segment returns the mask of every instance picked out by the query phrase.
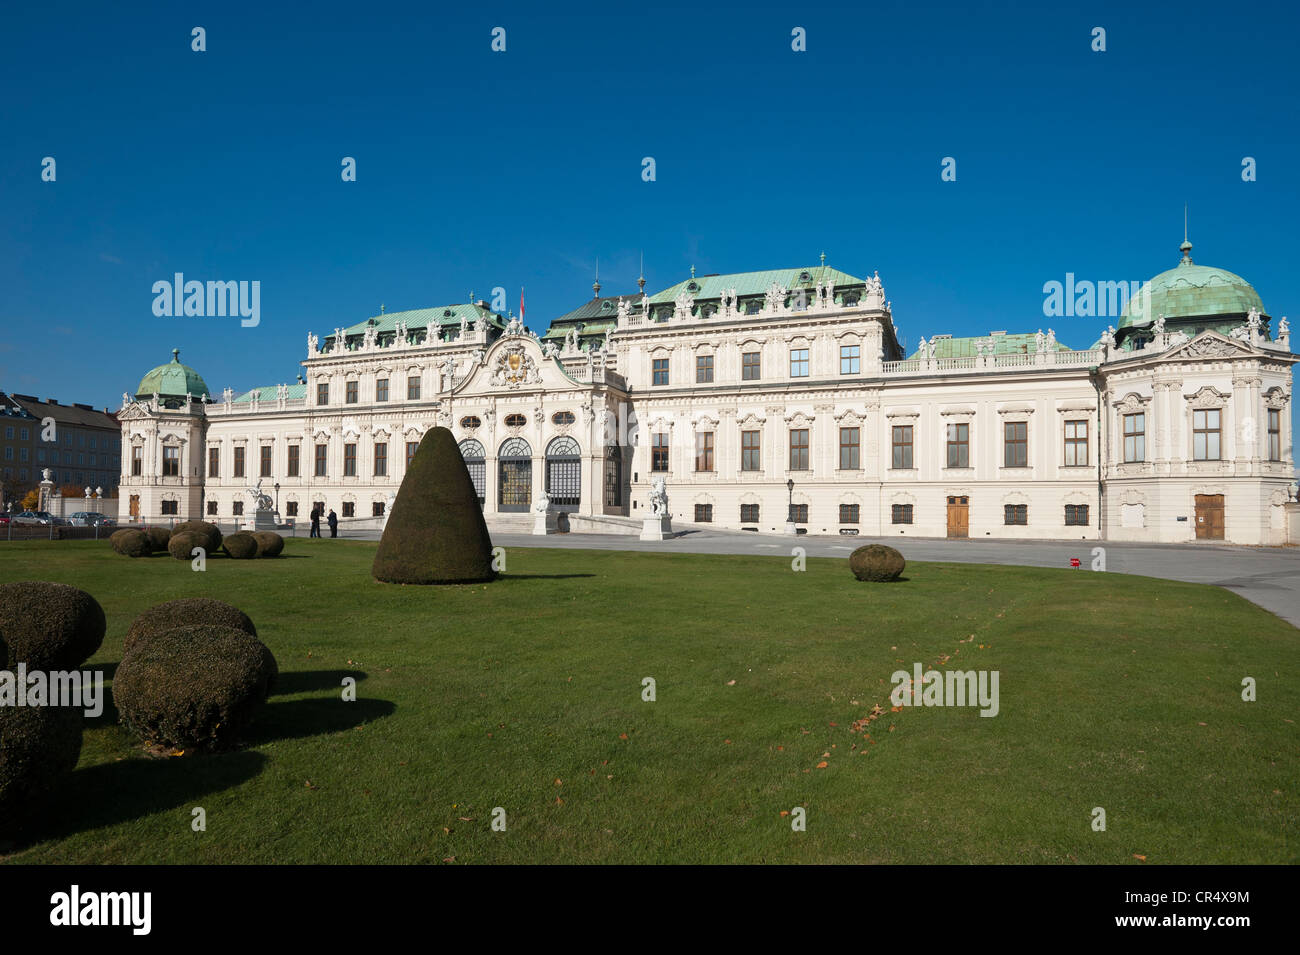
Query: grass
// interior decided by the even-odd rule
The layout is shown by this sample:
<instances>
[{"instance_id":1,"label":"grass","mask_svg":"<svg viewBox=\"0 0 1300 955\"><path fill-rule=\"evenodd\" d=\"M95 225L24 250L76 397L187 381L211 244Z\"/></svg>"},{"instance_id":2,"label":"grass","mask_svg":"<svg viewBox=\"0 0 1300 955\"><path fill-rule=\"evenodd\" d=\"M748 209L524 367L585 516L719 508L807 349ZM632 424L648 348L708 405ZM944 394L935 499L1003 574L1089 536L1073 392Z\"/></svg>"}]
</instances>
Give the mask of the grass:
<instances>
[{"instance_id":1,"label":"grass","mask_svg":"<svg viewBox=\"0 0 1300 955\"><path fill-rule=\"evenodd\" d=\"M39 578L75 584L104 605L109 632L93 663L111 673L131 617L160 600L207 594L247 611L279 661L282 682L241 751L210 757L148 758L108 711L88 726L80 766L5 860L35 863L581 863L598 862L1129 863L1295 863L1300 689L1298 630L1229 592L1208 586L1083 571L946 564L909 564L903 583L859 584L843 560L811 559L801 574L784 558L520 549L508 553L508 577L489 586L399 587L370 579L374 543L293 539L277 562L211 559L204 574L168 557L127 560L101 542L23 542L0 546L0 581ZM948 654L948 667L1000 671L1000 715L982 719L975 708L889 708L890 674ZM807 832L792 832L787 811L806 806ZM1240 700L1245 676L1258 680L1258 703ZM345 676L357 678L358 702L340 699ZM877 704L884 714L857 733L850 728ZM506 832L489 828L494 806L506 810ZM206 810L207 832L191 830L193 807ZM1106 832L1091 830L1093 807L1106 810ZM656 680L657 701L642 702L644 677Z\"/></svg>"}]
</instances>

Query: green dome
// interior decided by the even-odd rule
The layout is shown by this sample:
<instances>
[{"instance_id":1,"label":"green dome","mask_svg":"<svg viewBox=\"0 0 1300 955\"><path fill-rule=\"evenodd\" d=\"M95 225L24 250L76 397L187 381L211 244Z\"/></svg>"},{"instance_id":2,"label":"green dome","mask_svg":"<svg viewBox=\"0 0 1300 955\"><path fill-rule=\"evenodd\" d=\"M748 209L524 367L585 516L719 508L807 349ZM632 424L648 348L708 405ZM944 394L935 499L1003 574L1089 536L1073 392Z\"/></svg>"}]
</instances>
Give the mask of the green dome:
<instances>
[{"instance_id":1,"label":"green dome","mask_svg":"<svg viewBox=\"0 0 1300 955\"><path fill-rule=\"evenodd\" d=\"M174 406L184 402L187 395L198 399L210 397L209 389L201 376L193 369L179 362L179 350L174 348L172 362L155 367L142 378L136 392L136 399L147 400L157 393L164 405Z\"/></svg>"},{"instance_id":2,"label":"green dome","mask_svg":"<svg viewBox=\"0 0 1300 955\"><path fill-rule=\"evenodd\" d=\"M1244 316L1253 309L1265 316L1263 303L1255 290L1245 279L1227 270L1194 264L1190 255L1192 244L1185 241L1180 248L1184 256L1177 266L1152 278L1140 293L1130 298L1120 319L1119 328L1146 326L1162 315L1170 322L1176 323L1186 319L1220 316Z\"/></svg>"}]
</instances>

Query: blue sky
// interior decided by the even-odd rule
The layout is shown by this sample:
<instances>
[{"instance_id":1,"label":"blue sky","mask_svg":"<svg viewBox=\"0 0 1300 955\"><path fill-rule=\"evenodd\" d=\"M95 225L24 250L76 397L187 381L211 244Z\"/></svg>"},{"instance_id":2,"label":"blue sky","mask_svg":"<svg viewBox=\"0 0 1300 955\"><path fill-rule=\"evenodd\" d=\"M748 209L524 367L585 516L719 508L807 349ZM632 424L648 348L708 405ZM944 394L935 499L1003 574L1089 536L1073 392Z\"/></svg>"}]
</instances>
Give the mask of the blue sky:
<instances>
[{"instance_id":1,"label":"blue sky","mask_svg":"<svg viewBox=\"0 0 1300 955\"><path fill-rule=\"evenodd\" d=\"M511 308L526 285L528 324L537 331L590 296L596 258L605 294L635 289L640 253L652 291L699 273L792 267L826 262L860 277L879 270L903 338L1048 327L1073 348L1093 343L1106 320L1043 317L1043 282L1065 278L1140 281L1176 264L1187 202L1196 261L1238 271L1255 285L1271 315L1300 318L1295 266L1299 212L1294 5L1240 4L644 4L371 4L13 4L0 45L0 388L111 407L176 346L216 392L294 380L310 329L323 335L379 311L450 304L506 287ZM236 318L154 317L152 283L180 271L188 278L261 281L261 325L243 329ZM341 157L357 158L357 182L340 181ZM207 29L207 52L191 52L191 27ZM40 181L42 157L57 159L57 182ZM942 157L957 159L957 181L940 181ZM807 29L807 52L791 51L792 28ZM506 53L489 49L494 26L506 28ZM1241 181L1244 156L1257 159L1258 181ZM641 181L642 157L656 158L657 181ZM1106 53L1090 50L1093 27L1106 28Z\"/></svg>"}]
</instances>

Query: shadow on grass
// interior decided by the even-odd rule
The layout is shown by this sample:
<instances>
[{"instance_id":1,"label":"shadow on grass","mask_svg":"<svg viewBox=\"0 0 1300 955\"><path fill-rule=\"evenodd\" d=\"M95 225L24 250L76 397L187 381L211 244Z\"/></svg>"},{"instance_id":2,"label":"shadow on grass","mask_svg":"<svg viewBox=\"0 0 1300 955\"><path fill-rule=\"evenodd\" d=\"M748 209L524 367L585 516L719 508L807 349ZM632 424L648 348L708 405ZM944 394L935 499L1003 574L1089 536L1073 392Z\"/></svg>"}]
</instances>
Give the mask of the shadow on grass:
<instances>
[{"instance_id":1,"label":"shadow on grass","mask_svg":"<svg viewBox=\"0 0 1300 955\"><path fill-rule=\"evenodd\" d=\"M268 703L257 714L253 723L244 734L244 743L251 747L275 741L303 738L351 730L369 722L387 717L396 710L396 705L390 701L374 699L359 699L353 702L342 701L341 693L336 697Z\"/></svg>"},{"instance_id":2,"label":"shadow on grass","mask_svg":"<svg viewBox=\"0 0 1300 955\"><path fill-rule=\"evenodd\" d=\"M268 757L257 752L241 751L210 756L170 759L132 757L74 771L26 820L0 835L0 852L23 848L40 841L61 839L86 831L127 822L151 814L188 807L200 797L240 785L260 773ZM189 823L178 815L177 825Z\"/></svg>"},{"instance_id":3,"label":"shadow on grass","mask_svg":"<svg viewBox=\"0 0 1300 955\"><path fill-rule=\"evenodd\" d=\"M598 575L587 573L559 574L522 574L504 573L499 576L498 580L551 580L558 579L591 578Z\"/></svg>"},{"instance_id":4,"label":"shadow on grass","mask_svg":"<svg viewBox=\"0 0 1300 955\"><path fill-rule=\"evenodd\" d=\"M359 683L369 675L356 670L320 670L316 671L279 672L271 696L285 696L324 690L337 690L341 693L343 680L350 677Z\"/></svg>"}]
</instances>

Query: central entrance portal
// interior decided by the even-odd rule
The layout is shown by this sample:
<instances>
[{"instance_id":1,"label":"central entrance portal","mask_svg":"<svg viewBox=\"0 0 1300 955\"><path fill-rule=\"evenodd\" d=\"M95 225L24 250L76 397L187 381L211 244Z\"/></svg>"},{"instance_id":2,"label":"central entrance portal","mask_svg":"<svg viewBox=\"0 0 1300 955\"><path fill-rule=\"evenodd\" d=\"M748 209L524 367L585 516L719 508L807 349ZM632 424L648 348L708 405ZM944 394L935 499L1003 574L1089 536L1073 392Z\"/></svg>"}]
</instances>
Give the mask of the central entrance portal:
<instances>
[{"instance_id":1,"label":"central entrance portal","mask_svg":"<svg viewBox=\"0 0 1300 955\"><path fill-rule=\"evenodd\" d=\"M531 505L531 447L523 438L511 438L502 444L499 453L499 510L503 512L527 512Z\"/></svg>"},{"instance_id":2,"label":"central entrance portal","mask_svg":"<svg viewBox=\"0 0 1300 955\"><path fill-rule=\"evenodd\" d=\"M967 496L948 496L947 501L947 538L962 539L968 538L969 518L969 501Z\"/></svg>"}]
</instances>

